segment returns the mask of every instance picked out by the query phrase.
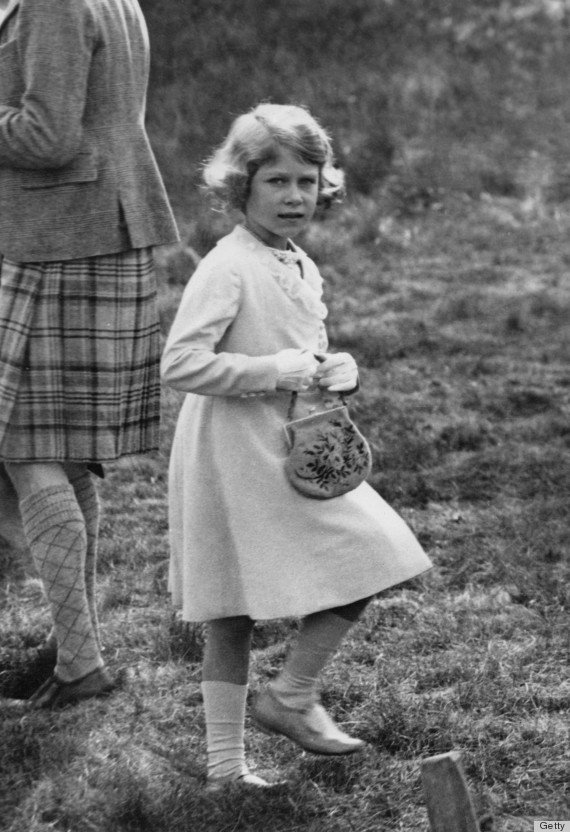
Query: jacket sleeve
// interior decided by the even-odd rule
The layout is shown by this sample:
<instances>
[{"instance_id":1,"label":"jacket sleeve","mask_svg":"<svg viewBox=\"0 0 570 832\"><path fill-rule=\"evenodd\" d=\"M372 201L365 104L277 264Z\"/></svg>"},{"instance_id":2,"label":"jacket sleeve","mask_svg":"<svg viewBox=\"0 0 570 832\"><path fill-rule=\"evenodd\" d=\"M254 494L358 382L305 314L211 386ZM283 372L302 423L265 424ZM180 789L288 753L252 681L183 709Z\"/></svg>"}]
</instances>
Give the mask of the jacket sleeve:
<instances>
[{"instance_id":1,"label":"jacket sleeve","mask_svg":"<svg viewBox=\"0 0 570 832\"><path fill-rule=\"evenodd\" d=\"M95 22L87 3L82 0L23 0L18 10L17 37L12 63L7 62L2 71L14 73L13 84L22 86L19 106L9 106L0 100L0 165L28 169L59 168L72 161L79 151L82 137L82 119L85 106L88 77L95 41Z\"/></svg>"},{"instance_id":2,"label":"jacket sleeve","mask_svg":"<svg viewBox=\"0 0 570 832\"><path fill-rule=\"evenodd\" d=\"M202 261L186 288L165 347L162 360L162 373L164 382L178 390L208 395L231 396L245 396L275 391L278 373L275 356L253 356L220 350L219 345L239 311L241 294L239 273L229 265L217 264L211 267Z\"/></svg>"}]
</instances>

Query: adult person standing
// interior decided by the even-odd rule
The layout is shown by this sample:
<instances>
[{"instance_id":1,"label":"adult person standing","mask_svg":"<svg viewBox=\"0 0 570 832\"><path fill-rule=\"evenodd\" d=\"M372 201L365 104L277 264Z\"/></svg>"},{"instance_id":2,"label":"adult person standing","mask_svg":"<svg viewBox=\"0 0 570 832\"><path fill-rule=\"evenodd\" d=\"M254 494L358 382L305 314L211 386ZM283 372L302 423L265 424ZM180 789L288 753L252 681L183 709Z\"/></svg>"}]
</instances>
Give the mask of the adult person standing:
<instances>
[{"instance_id":1,"label":"adult person standing","mask_svg":"<svg viewBox=\"0 0 570 832\"><path fill-rule=\"evenodd\" d=\"M53 616L54 670L29 700L34 708L49 708L108 693L114 685L101 656L95 601L95 572L100 503L92 473L101 473L101 463L157 449L159 404L159 334L152 248L178 239L176 226L144 126L149 60L148 34L138 0L11 0L0 25L0 458L17 492L25 537L44 586Z\"/></svg>"}]
</instances>

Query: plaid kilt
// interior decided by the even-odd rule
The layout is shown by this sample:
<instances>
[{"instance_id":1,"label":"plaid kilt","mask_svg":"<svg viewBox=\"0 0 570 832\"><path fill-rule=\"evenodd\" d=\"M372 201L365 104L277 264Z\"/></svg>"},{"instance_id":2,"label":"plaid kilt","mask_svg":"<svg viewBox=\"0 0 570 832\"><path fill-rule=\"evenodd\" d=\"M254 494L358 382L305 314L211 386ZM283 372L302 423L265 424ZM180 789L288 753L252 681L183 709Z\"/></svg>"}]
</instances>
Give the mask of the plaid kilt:
<instances>
[{"instance_id":1,"label":"plaid kilt","mask_svg":"<svg viewBox=\"0 0 570 832\"><path fill-rule=\"evenodd\" d=\"M160 339L152 249L140 249L116 254L59 262L17 263L0 259L0 458L4 461L70 461L90 463L110 461L123 456L157 449L160 411Z\"/></svg>"}]
</instances>

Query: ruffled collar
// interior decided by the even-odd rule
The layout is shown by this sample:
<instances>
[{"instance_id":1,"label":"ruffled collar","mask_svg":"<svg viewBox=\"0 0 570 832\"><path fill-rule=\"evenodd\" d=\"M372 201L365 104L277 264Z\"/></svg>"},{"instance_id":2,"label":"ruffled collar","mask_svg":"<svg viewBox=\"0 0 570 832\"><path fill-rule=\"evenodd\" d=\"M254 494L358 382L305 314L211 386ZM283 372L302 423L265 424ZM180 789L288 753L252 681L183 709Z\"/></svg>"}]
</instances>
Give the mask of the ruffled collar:
<instances>
[{"instance_id":1,"label":"ruffled collar","mask_svg":"<svg viewBox=\"0 0 570 832\"><path fill-rule=\"evenodd\" d=\"M236 238L261 260L283 291L293 300L299 303L322 320L327 317L327 308L320 298L322 279L318 274L316 281L313 275L314 267L305 252L289 240L290 248L283 250L270 247L261 242L243 226L236 226L229 236Z\"/></svg>"},{"instance_id":2,"label":"ruffled collar","mask_svg":"<svg viewBox=\"0 0 570 832\"><path fill-rule=\"evenodd\" d=\"M301 263L301 256L299 252L291 249L282 250L266 246L273 256L280 262L287 266L298 268Z\"/></svg>"}]
</instances>

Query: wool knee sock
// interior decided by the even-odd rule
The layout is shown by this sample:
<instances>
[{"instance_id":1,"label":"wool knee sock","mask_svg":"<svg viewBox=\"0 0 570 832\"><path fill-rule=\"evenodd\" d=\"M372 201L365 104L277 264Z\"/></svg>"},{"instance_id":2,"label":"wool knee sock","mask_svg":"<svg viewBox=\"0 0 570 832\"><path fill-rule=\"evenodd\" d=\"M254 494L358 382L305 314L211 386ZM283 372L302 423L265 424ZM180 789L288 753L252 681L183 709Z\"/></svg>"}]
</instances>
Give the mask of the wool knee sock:
<instances>
[{"instance_id":1,"label":"wool knee sock","mask_svg":"<svg viewBox=\"0 0 570 832\"><path fill-rule=\"evenodd\" d=\"M96 486L90 473L86 471L70 481L74 489L76 498L84 518L87 542L84 573L87 599L93 628L99 649L101 652L101 644L97 606L96 582L97 566L97 555L100 509L100 502Z\"/></svg>"},{"instance_id":2,"label":"wool knee sock","mask_svg":"<svg viewBox=\"0 0 570 832\"><path fill-rule=\"evenodd\" d=\"M316 687L318 675L337 650L342 640L354 623L329 611L324 611L309 616L304 619L297 642L278 677L270 683L269 687L279 702L288 707L298 710L307 710L317 699Z\"/></svg>"},{"instance_id":3,"label":"wool knee sock","mask_svg":"<svg viewBox=\"0 0 570 832\"><path fill-rule=\"evenodd\" d=\"M249 772L245 762L244 730L247 690L247 685L237 685L232 683L219 681L205 681L201 683L206 720L207 754L207 778L234 780Z\"/></svg>"},{"instance_id":4,"label":"wool knee sock","mask_svg":"<svg viewBox=\"0 0 570 832\"><path fill-rule=\"evenodd\" d=\"M82 677L103 665L93 628L86 595L84 575L86 543L85 522L71 485L63 484L45 488L22 500L20 506L25 534L35 563L43 582L52 613L58 648L56 675L63 681L69 682Z\"/></svg>"}]
</instances>

